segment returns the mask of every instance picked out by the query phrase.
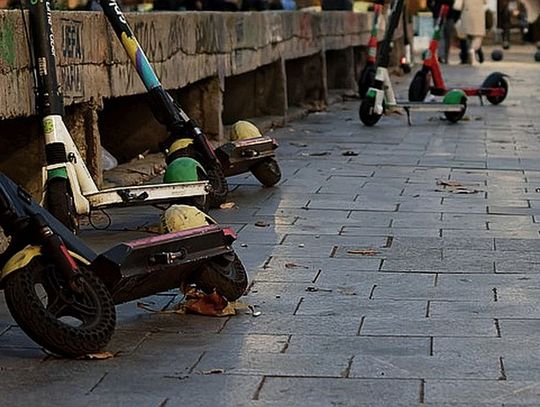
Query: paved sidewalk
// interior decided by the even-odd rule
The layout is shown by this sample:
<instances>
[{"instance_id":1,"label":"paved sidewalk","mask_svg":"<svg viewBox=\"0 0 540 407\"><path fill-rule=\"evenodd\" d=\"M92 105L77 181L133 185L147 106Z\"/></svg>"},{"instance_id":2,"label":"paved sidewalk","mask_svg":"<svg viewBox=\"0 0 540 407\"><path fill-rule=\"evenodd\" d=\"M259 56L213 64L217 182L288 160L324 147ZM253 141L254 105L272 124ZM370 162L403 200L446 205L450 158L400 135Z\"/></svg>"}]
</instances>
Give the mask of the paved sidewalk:
<instances>
[{"instance_id":1,"label":"paved sidewalk","mask_svg":"<svg viewBox=\"0 0 540 407\"><path fill-rule=\"evenodd\" d=\"M501 63L487 63L480 68L446 66L447 80L479 83L494 69L512 74L509 99L501 106L480 106L477 100L470 98L466 121L452 126L432 114L414 114L411 128L403 116L384 117L375 128L364 128L358 120L358 100L342 103L272 133L280 140L279 158L284 176L279 188L262 189L252 176L235 177L231 198L239 207L214 213L215 217L240 231L236 249L250 271L253 286L243 300L257 307L262 316L242 315L226 319L147 313L132 303L120 306L118 328L109 349L119 355L106 361L72 361L49 358L14 325L4 304L0 308L1 404L77 406L87 405L164 406L497 406L540 405L540 224L535 222L540 214L540 65L518 48ZM141 236L135 227L156 222L157 211L143 208L113 211L113 232L86 231L85 238L98 248L115 239ZM180 299L174 291L146 299L155 308L164 308ZM400 78L402 95L411 77Z\"/></svg>"}]
</instances>

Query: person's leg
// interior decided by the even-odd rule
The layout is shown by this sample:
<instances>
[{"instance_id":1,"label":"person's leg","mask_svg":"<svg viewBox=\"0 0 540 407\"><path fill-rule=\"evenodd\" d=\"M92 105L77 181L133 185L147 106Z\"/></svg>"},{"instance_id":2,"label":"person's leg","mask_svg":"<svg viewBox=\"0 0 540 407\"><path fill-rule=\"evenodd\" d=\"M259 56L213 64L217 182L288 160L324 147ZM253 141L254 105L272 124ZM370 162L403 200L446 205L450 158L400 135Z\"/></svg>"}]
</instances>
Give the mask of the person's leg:
<instances>
[{"instance_id":1,"label":"person's leg","mask_svg":"<svg viewBox=\"0 0 540 407\"><path fill-rule=\"evenodd\" d=\"M459 43L460 41L460 63L463 64L467 64L469 59L468 56L468 43L467 38L460 38Z\"/></svg>"},{"instance_id":2,"label":"person's leg","mask_svg":"<svg viewBox=\"0 0 540 407\"><path fill-rule=\"evenodd\" d=\"M476 55L482 44L482 36L480 36L474 35L476 36L470 36L469 60L469 64L473 65L477 62L479 62L476 57Z\"/></svg>"}]
</instances>

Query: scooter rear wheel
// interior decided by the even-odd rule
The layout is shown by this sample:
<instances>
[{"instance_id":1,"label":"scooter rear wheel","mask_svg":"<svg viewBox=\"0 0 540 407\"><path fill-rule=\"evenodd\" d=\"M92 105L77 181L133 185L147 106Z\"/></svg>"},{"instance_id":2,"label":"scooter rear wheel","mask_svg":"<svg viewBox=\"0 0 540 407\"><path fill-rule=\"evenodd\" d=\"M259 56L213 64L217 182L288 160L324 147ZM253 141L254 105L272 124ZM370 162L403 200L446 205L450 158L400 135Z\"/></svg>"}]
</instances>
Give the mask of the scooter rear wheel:
<instances>
[{"instance_id":1,"label":"scooter rear wheel","mask_svg":"<svg viewBox=\"0 0 540 407\"><path fill-rule=\"evenodd\" d=\"M64 178L55 178L48 180L46 186L46 203L47 209L50 213L70 230L75 233L77 233L79 229L79 224L68 180Z\"/></svg>"},{"instance_id":2,"label":"scooter rear wheel","mask_svg":"<svg viewBox=\"0 0 540 407\"><path fill-rule=\"evenodd\" d=\"M45 264L40 258L36 258L25 267L9 275L6 280L5 295L7 305L14 319L25 333L37 343L55 354L67 357L77 357L102 350L109 341L115 329L116 317L114 305L109 292L101 280L90 271L81 267L81 275L78 281L80 292L76 292L68 288L64 277L53 265Z\"/></svg>"},{"instance_id":3,"label":"scooter rear wheel","mask_svg":"<svg viewBox=\"0 0 540 407\"><path fill-rule=\"evenodd\" d=\"M226 201L226 197L228 193L228 184L226 179L222 168L220 164L212 164L206 168L208 179L212 187L212 189L208 195L208 199L210 208L218 208Z\"/></svg>"},{"instance_id":4,"label":"scooter rear wheel","mask_svg":"<svg viewBox=\"0 0 540 407\"><path fill-rule=\"evenodd\" d=\"M281 172L278 164L275 159L270 158L261 162L256 164L250 168L250 170L257 180L263 185L267 187L272 187L280 181L281 177Z\"/></svg>"},{"instance_id":5,"label":"scooter rear wheel","mask_svg":"<svg viewBox=\"0 0 540 407\"><path fill-rule=\"evenodd\" d=\"M501 103L506 99L508 92L508 82L502 73L495 72L492 73L486 78L481 86L483 88L501 88L503 91L503 95L494 96L486 95L486 99L493 105L497 105Z\"/></svg>"},{"instance_id":6,"label":"scooter rear wheel","mask_svg":"<svg viewBox=\"0 0 540 407\"><path fill-rule=\"evenodd\" d=\"M223 296L229 301L234 301L243 295L248 285L248 280L246 271L241 261L235 253L230 253L211 260L203 264L197 272L195 279L196 284L206 292L213 292L214 290L219 294Z\"/></svg>"},{"instance_id":7,"label":"scooter rear wheel","mask_svg":"<svg viewBox=\"0 0 540 407\"><path fill-rule=\"evenodd\" d=\"M359 117L363 124L369 127L375 125L380 119L382 115L374 113L374 102L373 98L364 98L360 104L359 113Z\"/></svg>"}]
</instances>

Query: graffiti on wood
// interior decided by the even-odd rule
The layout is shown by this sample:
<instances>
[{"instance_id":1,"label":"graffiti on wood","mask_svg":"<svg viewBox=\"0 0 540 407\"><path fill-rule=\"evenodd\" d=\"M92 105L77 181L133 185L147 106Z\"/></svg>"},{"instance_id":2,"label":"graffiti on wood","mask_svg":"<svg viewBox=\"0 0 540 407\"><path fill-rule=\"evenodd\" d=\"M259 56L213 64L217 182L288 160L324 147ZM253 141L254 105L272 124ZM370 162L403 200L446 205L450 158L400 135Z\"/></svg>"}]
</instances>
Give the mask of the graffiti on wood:
<instances>
[{"instance_id":1,"label":"graffiti on wood","mask_svg":"<svg viewBox=\"0 0 540 407\"><path fill-rule=\"evenodd\" d=\"M62 78L62 85L64 96L68 99L75 99L84 96L83 78L82 71L82 65L84 58L82 35L82 22L70 19L62 19L61 22L62 55L64 60L60 70Z\"/></svg>"}]
</instances>

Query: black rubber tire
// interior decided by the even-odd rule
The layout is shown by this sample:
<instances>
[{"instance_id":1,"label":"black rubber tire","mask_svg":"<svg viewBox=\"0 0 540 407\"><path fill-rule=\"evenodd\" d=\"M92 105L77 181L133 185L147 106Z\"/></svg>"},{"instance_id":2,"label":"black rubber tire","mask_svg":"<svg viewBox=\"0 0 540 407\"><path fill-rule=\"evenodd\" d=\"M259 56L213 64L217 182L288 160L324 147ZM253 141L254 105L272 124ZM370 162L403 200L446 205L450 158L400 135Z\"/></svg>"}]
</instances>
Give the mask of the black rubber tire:
<instances>
[{"instance_id":1,"label":"black rubber tire","mask_svg":"<svg viewBox=\"0 0 540 407\"><path fill-rule=\"evenodd\" d=\"M364 98L360 105L359 111L359 115L360 119L364 125L370 127L376 124L380 119L382 115L377 114L373 112L374 102L372 98Z\"/></svg>"},{"instance_id":2,"label":"black rubber tire","mask_svg":"<svg viewBox=\"0 0 540 407\"><path fill-rule=\"evenodd\" d=\"M503 74L496 72L492 73L486 78L481 86L483 88L491 88L500 87L504 89L504 94L501 96L494 96L486 95L486 99L493 105L497 105L501 103L506 99L508 92L508 82Z\"/></svg>"},{"instance_id":3,"label":"black rubber tire","mask_svg":"<svg viewBox=\"0 0 540 407\"><path fill-rule=\"evenodd\" d=\"M414 102L420 102L424 101L429 91L429 82L426 71L419 70L415 75L409 87L408 95L409 101Z\"/></svg>"},{"instance_id":4,"label":"black rubber tire","mask_svg":"<svg viewBox=\"0 0 540 407\"><path fill-rule=\"evenodd\" d=\"M464 109L462 111L458 112L444 112L444 114L447 120L451 123L456 123L461 120L464 116L467 108L466 98L463 98L461 102L462 105L464 105Z\"/></svg>"},{"instance_id":5,"label":"black rubber tire","mask_svg":"<svg viewBox=\"0 0 540 407\"><path fill-rule=\"evenodd\" d=\"M46 206L48 211L71 231L77 233L79 229L79 224L68 180L64 178L54 178L47 181L46 188Z\"/></svg>"},{"instance_id":6,"label":"black rubber tire","mask_svg":"<svg viewBox=\"0 0 540 407\"><path fill-rule=\"evenodd\" d=\"M412 68L410 64L408 63L402 63L404 64L400 64L400 66L402 70L405 74L409 74L412 70Z\"/></svg>"},{"instance_id":7,"label":"black rubber tire","mask_svg":"<svg viewBox=\"0 0 540 407\"><path fill-rule=\"evenodd\" d=\"M7 305L14 319L25 333L37 343L51 352L66 357L77 357L101 351L108 343L115 329L116 317L114 304L109 292L101 280L90 271L81 267L81 279L79 284L83 287L84 294L75 294L74 298L84 301L84 305L88 307L94 307L96 311L89 322L84 321L80 326L68 325L48 309L50 304L44 305L34 287L36 283L48 284L49 291L57 293L52 287L57 282L62 283L63 277L51 266L46 266L40 258L34 258L27 267L14 272L7 277L5 289L5 296Z\"/></svg>"},{"instance_id":8,"label":"black rubber tire","mask_svg":"<svg viewBox=\"0 0 540 407\"><path fill-rule=\"evenodd\" d=\"M220 164L213 164L205 168L207 173L208 179L211 185L212 189L208 195L208 203L210 208L219 208L221 204L225 203L228 192L228 184L226 179L222 168Z\"/></svg>"},{"instance_id":9,"label":"black rubber tire","mask_svg":"<svg viewBox=\"0 0 540 407\"><path fill-rule=\"evenodd\" d=\"M373 64L365 65L359 77L358 82L358 86L359 96L363 99L369 89L373 84L375 79L376 73L376 66Z\"/></svg>"},{"instance_id":10,"label":"black rubber tire","mask_svg":"<svg viewBox=\"0 0 540 407\"><path fill-rule=\"evenodd\" d=\"M250 170L254 176L260 183L266 187L272 187L280 181L281 177L281 172L278 164L275 159L270 158L256 164L250 168Z\"/></svg>"},{"instance_id":11,"label":"black rubber tire","mask_svg":"<svg viewBox=\"0 0 540 407\"><path fill-rule=\"evenodd\" d=\"M203 264L196 273L196 284L206 292L211 294L214 290L229 301L235 301L243 295L248 285L248 279L246 270L239 258L235 253L230 253L210 260Z\"/></svg>"}]
</instances>

